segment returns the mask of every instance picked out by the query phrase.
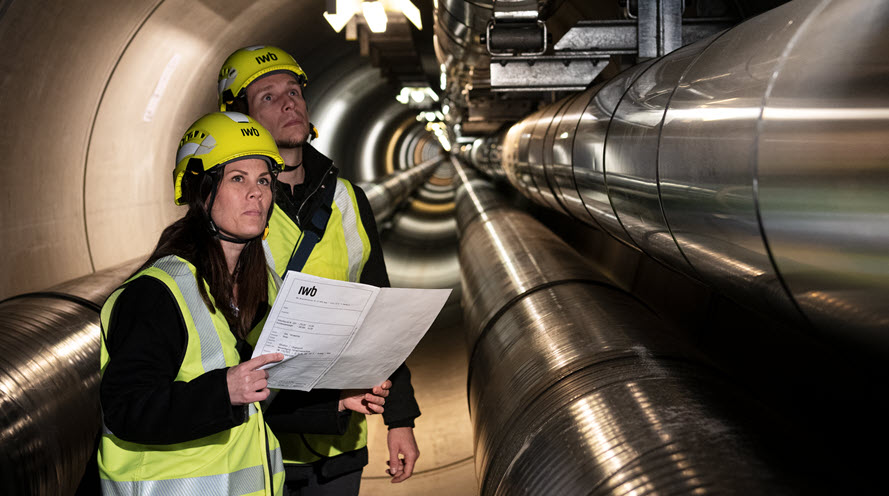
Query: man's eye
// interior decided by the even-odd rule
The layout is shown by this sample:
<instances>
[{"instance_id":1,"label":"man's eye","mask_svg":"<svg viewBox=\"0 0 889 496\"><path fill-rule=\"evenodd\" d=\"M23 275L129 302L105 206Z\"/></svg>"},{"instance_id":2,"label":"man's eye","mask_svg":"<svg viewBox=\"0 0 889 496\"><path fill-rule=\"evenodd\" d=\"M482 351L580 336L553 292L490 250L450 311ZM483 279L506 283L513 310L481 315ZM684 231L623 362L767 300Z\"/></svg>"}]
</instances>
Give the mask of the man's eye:
<instances>
[{"instance_id":1,"label":"man's eye","mask_svg":"<svg viewBox=\"0 0 889 496\"><path fill-rule=\"evenodd\" d=\"M263 102L264 101L271 101L271 97L270 95L266 95L262 97Z\"/></svg>"}]
</instances>

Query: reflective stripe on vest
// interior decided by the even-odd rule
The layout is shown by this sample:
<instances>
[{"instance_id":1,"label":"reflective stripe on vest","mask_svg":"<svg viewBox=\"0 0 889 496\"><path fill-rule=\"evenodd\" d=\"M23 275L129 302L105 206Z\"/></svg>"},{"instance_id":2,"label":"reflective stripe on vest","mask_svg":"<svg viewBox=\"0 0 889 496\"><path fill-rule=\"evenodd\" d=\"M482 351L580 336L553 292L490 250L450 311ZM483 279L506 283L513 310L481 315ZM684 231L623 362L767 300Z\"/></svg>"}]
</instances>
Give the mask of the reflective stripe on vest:
<instances>
[{"instance_id":1,"label":"reflective stripe on vest","mask_svg":"<svg viewBox=\"0 0 889 496\"><path fill-rule=\"evenodd\" d=\"M359 229L356 211L352 207L352 200L348 190L343 184L337 181L337 186L334 198L334 201L342 216L342 227L347 249L349 264L349 281L356 282L359 280L359 268L362 268L362 261L364 250L363 244L358 229Z\"/></svg>"},{"instance_id":2,"label":"reflective stripe on vest","mask_svg":"<svg viewBox=\"0 0 889 496\"><path fill-rule=\"evenodd\" d=\"M105 494L124 495L162 495L215 494L237 496L279 495L282 491L284 474L282 453L277 439L268 427L255 402L247 405L248 421L230 429L198 439L163 446L134 443L119 439L103 423L98 462L102 487ZM169 256L160 259L149 268L137 274L126 283L143 276L155 278L168 288L185 321L188 338L184 357L176 379L188 381L206 372L237 364L236 338L232 335L221 313L211 314L200 295L193 266L178 257ZM117 299L127 283L109 296L102 310L102 327L107 330ZM109 359L104 339L101 343L101 364L103 373ZM268 298L272 301L277 291L270 277Z\"/></svg>"},{"instance_id":3,"label":"reflective stripe on vest","mask_svg":"<svg viewBox=\"0 0 889 496\"><path fill-rule=\"evenodd\" d=\"M153 495L185 496L200 495L244 495L263 491L265 487L264 467L260 466L255 466L240 470L234 473L168 480L138 481L112 481L105 479L101 480L102 494L106 496Z\"/></svg>"},{"instance_id":4,"label":"reflective stripe on vest","mask_svg":"<svg viewBox=\"0 0 889 496\"><path fill-rule=\"evenodd\" d=\"M262 245L267 264L271 269L271 274L273 278L276 290L280 290L283 283L281 276L279 276L275 267L275 262L273 254L270 246L267 240L263 240ZM274 302L269 302L270 307Z\"/></svg>"},{"instance_id":5,"label":"reflective stripe on vest","mask_svg":"<svg viewBox=\"0 0 889 496\"><path fill-rule=\"evenodd\" d=\"M201 360L204 371L210 371L226 367L222 350L222 344L219 339L209 311L200 294L195 276L188 267L181 259L171 256L160 258L153 266L167 273L174 279L190 313L199 336L201 348Z\"/></svg>"},{"instance_id":6,"label":"reflective stripe on vest","mask_svg":"<svg viewBox=\"0 0 889 496\"><path fill-rule=\"evenodd\" d=\"M325 233L315 246L308 258L302 272L328 278L353 282L359 282L362 271L370 253L370 242L360 218L356 199L350 183L343 179L337 179L336 186L330 219L325 227ZM283 276L291 257L302 239L302 232L292 219L276 204L270 220L270 230L267 242L274 262L272 266L276 273Z\"/></svg>"}]
</instances>

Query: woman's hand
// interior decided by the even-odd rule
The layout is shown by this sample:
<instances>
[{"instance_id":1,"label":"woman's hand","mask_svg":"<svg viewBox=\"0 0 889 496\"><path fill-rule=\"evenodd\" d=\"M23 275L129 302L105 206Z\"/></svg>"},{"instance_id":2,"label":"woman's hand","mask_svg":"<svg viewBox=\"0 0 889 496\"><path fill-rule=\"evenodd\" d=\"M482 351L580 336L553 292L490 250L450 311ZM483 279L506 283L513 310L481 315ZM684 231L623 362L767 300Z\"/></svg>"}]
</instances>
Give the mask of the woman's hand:
<instances>
[{"instance_id":1,"label":"woman's hand","mask_svg":"<svg viewBox=\"0 0 889 496\"><path fill-rule=\"evenodd\" d=\"M383 413L384 409L385 399L389 394L389 390L391 387L391 381L387 380L369 391L367 390L342 390L339 403L339 412L348 409L359 413L368 414L378 414Z\"/></svg>"},{"instance_id":2,"label":"woman's hand","mask_svg":"<svg viewBox=\"0 0 889 496\"><path fill-rule=\"evenodd\" d=\"M280 353L272 353L258 356L234 367L229 368L227 372L227 383L230 400L232 405L243 405L258 401L266 400L270 393L267 384L268 372L259 368L270 363L280 362L285 356Z\"/></svg>"}]
</instances>

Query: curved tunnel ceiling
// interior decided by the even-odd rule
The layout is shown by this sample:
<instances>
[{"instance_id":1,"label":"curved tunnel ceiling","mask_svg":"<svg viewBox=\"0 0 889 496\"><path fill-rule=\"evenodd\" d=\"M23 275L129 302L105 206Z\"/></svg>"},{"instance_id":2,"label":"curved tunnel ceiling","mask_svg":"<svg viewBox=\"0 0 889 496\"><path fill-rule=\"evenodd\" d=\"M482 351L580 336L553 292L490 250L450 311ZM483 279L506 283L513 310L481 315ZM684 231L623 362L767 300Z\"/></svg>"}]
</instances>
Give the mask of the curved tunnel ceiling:
<instances>
[{"instance_id":1,"label":"curved tunnel ceiling","mask_svg":"<svg viewBox=\"0 0 889 496\"><path fill-rule=\"evenodd\" d=\"M395 90L359 51L358 43L332 31L321 19L325 3L270 0L252 2L163 0L152 4L39 0L30 2L6 2L0 27L0 38L6 47L18 47L15 56L4 56L0 93L15 125L7 125L0 142L10 160L29 165L24 169L7 166L0 173L4 186L0 246L6 255L0 262L0 298L40 289L145 255L151 249L162 229L182 213L173 204L169 181L176 144L183 129L199 115L214 110L216 71L229 52L248 44L274 44L292 52L310 77L307 92L310 116L321 132L316 145L335 160L344 176L358 182L385 175L386 140L372 139L391 133L414 113L394 100Z\"/></svg>"}]
</instances>

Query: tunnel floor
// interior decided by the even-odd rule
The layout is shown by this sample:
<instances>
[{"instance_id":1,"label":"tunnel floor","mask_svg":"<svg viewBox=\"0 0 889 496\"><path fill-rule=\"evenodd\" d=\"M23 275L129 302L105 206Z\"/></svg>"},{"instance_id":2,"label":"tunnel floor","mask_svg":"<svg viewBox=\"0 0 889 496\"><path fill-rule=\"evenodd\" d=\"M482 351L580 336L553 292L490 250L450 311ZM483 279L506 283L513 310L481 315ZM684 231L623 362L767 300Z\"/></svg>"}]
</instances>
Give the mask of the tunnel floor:
<instances>
[{"instance_id":1,"label":"tunnel floor","mask_svg":"<svg viewBox=\"0 0 889 496\"><path fill-rule=\"evenodd\" d=\"M385 426L380 415L369 417L369 463L364 472L359 496L438 495L461 496L478 494L473 455L472 432L466 392L467 360L461 308L456 302L449 302L407 361L412 375L412 383L422 415L416 421L415 435L419 446L420 455L412 477L400 484L392 484L385 473L388 456Z\"/></svg>"}]
</instances>

